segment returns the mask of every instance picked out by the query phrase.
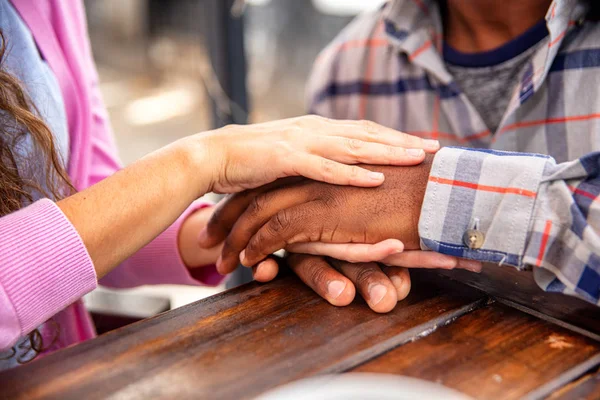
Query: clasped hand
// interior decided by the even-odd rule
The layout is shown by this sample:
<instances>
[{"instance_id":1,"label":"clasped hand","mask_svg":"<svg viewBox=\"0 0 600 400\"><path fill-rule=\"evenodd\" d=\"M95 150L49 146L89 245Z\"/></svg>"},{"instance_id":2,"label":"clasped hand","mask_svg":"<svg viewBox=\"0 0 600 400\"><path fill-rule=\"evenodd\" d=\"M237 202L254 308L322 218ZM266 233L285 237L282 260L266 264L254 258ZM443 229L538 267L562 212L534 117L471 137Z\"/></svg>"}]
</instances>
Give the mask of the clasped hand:
<instances>
[{"instance_id":1,"label":"clasped hand","mask_svg":"<svg viewBox=\"0 0 600 400\"><path fill-rule=\"evenodd\" d=\"M410 278L406 269L400 267L442 268L447 269L458 268L479 271L482 266L477 262L419 250L418 222L433 156L429 154L423 163L415 166L361 166L382 173L387 177L381 186L370 188L333 185L300 178L286 178L259 188L231 195L218 205L200 239L201 246L208 248L224 241L222 252L217 262L218 271L223 274L232 272L241 260L244 266L253 267L255 280L266 281L273 279L278 271L278 264L267 256L280 249L291 251L287 261L292 270L309 286L333 305L347 305L352 301L357 290L375 312L388 312L410 292Z\"/></svg>"}]
</instances>

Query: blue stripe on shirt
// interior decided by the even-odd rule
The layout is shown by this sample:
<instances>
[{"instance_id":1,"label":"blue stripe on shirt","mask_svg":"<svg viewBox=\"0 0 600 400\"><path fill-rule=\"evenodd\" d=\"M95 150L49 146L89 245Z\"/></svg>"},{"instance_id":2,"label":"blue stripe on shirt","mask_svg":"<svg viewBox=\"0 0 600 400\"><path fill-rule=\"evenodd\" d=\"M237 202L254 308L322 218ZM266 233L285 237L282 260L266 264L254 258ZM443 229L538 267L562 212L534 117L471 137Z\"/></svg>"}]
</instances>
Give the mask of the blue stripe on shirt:
<instances>
[{"instance_id":1,"label":"blue stripe on shirt","mask_svg":"<svg viewBox=\"0 0 600 400\"><path fill-rule=\"evenodd\" d=\"M585 170L588 175L596 176L600 175L600 152L593 152L588 154L587 154L579 159L579 161Z\"/></svg>"},{"instance_id":2,"label":"blue stripe on shirt","mask_svg":"<svg viewBox=\"0 0 600 400\"><path fill-rule=\"evenodd\" d=\"M558 54L555 58L550 68L549 72L555 72L573 69L595 68L600 66L600 49L586 49Z\"/></svg>"},{"instance_id":3,"label":"blue stripe on shirt","mask_svg":"<svg viewBox=\"0 0 600 400\"><path fill-rule=\"evenodd\" d=\"M552 158L547 155L535 153L516 152L506 151L502 151L490 149L482 148L470 148L455 146L448 146L448 148L456 148L456 149L472 151L490 154L498 156L511 156L526 157L530 157L547 158L545 159Z\"/></svg>"},{"instance_id":4,"label":"blue stripe on shirt","mask_svg":"<svg viewBox=\"0 0 600 400\"><path fill-rule=\"evenodd\" d=\"M460 94L460 90L455 82L448 85L440 85L434 87L426 77L414 78L401 79L395 82L379 82L375 83L362 80L348 83L339 83L333 82L318 94L315 99L316 104L328 98L338 96L358 94L364 94L376 96L388 96L396 94L419 91L438 91L441 99L445 99L455 97Z\"/></svg>"},{"instance_id":5,"label":"blue stripe on shirt","mask_svg":"<svg viewBox=\"0 0 600 400\"><path fill-rule=\"evenodd\" d=\"M507 264L515 266L521 265L521 258L519 255L490 250L472 250L465 246L459 246L455 244L436 241L424 238L421 238L423 244L432 251L441 253L452 256L473 259L484 262L490 262Z\"/></svg>"},{"instance_id":6,"label":"blue stripe on shirt","mask_svg":"<svg viewBox=\"0 0 600 400\"><path fill-rule=\"evenodd\" d=\"M390 34L390 35L399 40L403 40L407 38L409 34L407 31L405 31L397 30L394 24L386 19L385 24L385 29L386 33Z\"/></svg>"}]
</instances>

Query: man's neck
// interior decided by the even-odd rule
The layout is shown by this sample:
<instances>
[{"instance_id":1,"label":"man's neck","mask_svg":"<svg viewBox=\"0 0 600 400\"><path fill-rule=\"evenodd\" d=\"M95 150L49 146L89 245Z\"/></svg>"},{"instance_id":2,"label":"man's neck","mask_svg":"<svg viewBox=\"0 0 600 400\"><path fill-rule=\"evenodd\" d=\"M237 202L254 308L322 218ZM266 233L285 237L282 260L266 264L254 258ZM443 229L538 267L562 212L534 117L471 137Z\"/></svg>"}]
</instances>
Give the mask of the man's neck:
<instances>
[{"instance_id":1,"label":"man's neck","mask_svg":"<svg viewBox=\"0 0 600 400\"><path fill-rule=\"evenodd\" d=\"M483 52L499 47L523 33L543 19L552 1L544 0L447 0L446 11L444 18L444 39L450 46L459 51L467 53Z\"/></svg>"}]
</instances>

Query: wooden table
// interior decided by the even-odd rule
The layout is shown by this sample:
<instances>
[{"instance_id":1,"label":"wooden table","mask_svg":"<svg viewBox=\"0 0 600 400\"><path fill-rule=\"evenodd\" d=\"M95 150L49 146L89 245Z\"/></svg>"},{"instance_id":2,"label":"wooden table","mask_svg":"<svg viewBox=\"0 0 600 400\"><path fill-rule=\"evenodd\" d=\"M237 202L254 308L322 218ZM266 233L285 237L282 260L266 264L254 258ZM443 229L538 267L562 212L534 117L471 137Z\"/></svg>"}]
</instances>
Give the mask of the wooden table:
<instances>
[{"instance_id":1,"label":"wooden table","mask_svg":"<svg viewBox=\"0 0 600 400\"><path fill-rule=\"evenodd\" d=\"M227 399L250 398L284 383L318 374L354 372L377 372L410 376L440 383L476 398L494 399L539 398L600 398L600 375L597 370L600 363L600 314L594 306L564 296L544 294L533 285L530 275L496 267L486 268L483 274L459 273L452 276L488 291L499 291L503 298L493 297L483 291L433 272L414 271L412 294L389 314L375 314L360 300L345 308L332 307L292 276L284 276L268 284L252 283L103 335L93 340L61 351L35 362L0 374L0 397L14 399L85 399L108 398L131 399L163 398L170 399Z\"/></svg>"}]
</instances>

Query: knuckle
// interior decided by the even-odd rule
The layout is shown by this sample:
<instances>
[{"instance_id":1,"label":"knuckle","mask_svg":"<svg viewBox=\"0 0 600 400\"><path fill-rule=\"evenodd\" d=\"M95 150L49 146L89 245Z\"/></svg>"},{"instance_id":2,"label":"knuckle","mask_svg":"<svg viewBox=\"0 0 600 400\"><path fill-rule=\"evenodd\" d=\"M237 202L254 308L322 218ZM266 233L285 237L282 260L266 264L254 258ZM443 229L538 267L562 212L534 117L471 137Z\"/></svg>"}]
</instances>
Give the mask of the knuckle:
<instances>
[{"instance_id":1,"label":"knuckle","mask_svg":"<svg viewBox=\"0 0 600 400\"><path fill-rule=\"evenodd\" d=\"M346 142L346 146L348 150L349 150L353 153L363 148L365 143L361 140L357 139L347 139Z\"/></svg>"},{"instance_id":2,"label":"knuckle","mask_svg":"<svg viewBox=\"0 0 600 400\"><path fill-rule=\"evenodd\" d=\"M407 146L418 146L422 144L423 140L423 139L414 135L409 134L405 133L401 133L403 142L405 142Z\"/></svg>"},{"instance_id":3,"label":"knuckle","mask_svg":"<svg viewBox=\"0 0 600 400\"><path fill-rule=\"evenodd\" d=\"M308 279L313 283L314 287L319 287L326 284L329 277L326 269L320 261L319 263L319 259L313 259L311 258L309 262L309 275Z\"/></svg>"},{"instance_id":4,"label":"knuckle","mask_svg":"<svg viewBox=\"0 0 600 400\"><path fill-rule=\"evenodd\" d=\"M278 234L285 231L286 229L290 227L291 223L291 219L288 211L286 210L281 210L274 216L269 224L269 228L273 233Z\"/></svg>"},{"instance_id":5,"label":"knuckle","mask_svg":"<svg viewBox=\"0 0 600 400\"><path fill-rule=\"evenodd\" d=\"M265 208L266 200L265 202L265 198L264 194L259 196L255 196L251 201L248 210L249 214L254 216L260 214Z\"/></svg>"},{"instance_id":6,"label":"knuckle","mask_svg":"<svg viewBox=\"0 0 600 400\"><path fill-rule=\"evenodd\" d=\"M358 265L359 269L356 275L356 280L359 285L363 285L367 286L372 283L376 280L375 272L375 268L374 264L370 263L363 263Z\"/></svg>"},{"instance_id":7,"label":"knuckle","mask_svg":"<svg viewBox=\"0 0 600 400\"><path fill-rule=\"evenodd\" d=\"M300 136L303 130L301 126L296 123L290 126L286 129L281 132L281 136L282 142L279 143L290 143L296 138ZM287 148L282 145L277 147L279 152L283 153Z\"/></svg>"},{"instance_id":8,"label":"knuckle","mask_svg":"<svg viewBox=\"0 0 600 400\"><path fill-rule=\"evenodd\" d=\"M260 243L262 243L262 240L254 238L255 239L250 240L246 247L246 255L253 254L251 255L259 254L261 249Z\"/></svg>"},{"instance_id":9,"label":"knuckle","mask_svg":"<svg viewBox=\"0 0 600 400\"><path fill-rule=\"evenodd\" d=\"M363 128L368 135L373 136L377 136L379 132L375 123L369 120L361 120L360 122Z\"/></svg>"},{"instance_id":10,"label":"knuckle","mask_svg":"<svg viewBox=\"0 0 600 400\"><path fill-rule=\"evenodd\" d=\"M359 167L354 166L350 166L349 169L349 175L351 179L355 179L359 177L360 171L361 171Z\"/></svg>"},{"instance_id":11,"label":"knuckle","mask_svg":"<svg viewBox=\"0 0 600 400\"><path fill-rule=\"evenodd\" d=\"M398 150L396 147L390 146L385 146L385 151L386 157L388 157L390 159L395 159L398 154Z\"/></svg>"},{"instance_id":12,"label":"knuckle","mask_svg":"<svg viewBox=\"0 0 600 400\"><path fill-rule=\"evenodd\" d=\"M317 122L323 124L332 124L334 123L334 119L318 115L314 115L316 123Z\"/></svg>"},{"instance_id":13,"label":"knuckle","mask_svg":"<svg viewBox=\"0 0 600 400\"><path fill-rule=\"evenodd\" d=\"M328 159L322 159L321 162L321 172L324 178L332 177L334 175L335 171L335 163L332 161Z\"/></svg>"},{"instance_id":14,"label":"knuckle","mask_svg":"<svg viewBox=\"0 0 600 400\"><path fill-rule=\"evenodd\" d=\"M320 116L316 115L312 114L314 115L309 115L303 118L304 122L308 125L313 126L321 124L327 121L326 120L326 119Z\"/></svg>"}]
</instances>

